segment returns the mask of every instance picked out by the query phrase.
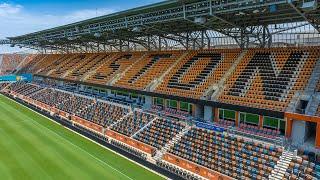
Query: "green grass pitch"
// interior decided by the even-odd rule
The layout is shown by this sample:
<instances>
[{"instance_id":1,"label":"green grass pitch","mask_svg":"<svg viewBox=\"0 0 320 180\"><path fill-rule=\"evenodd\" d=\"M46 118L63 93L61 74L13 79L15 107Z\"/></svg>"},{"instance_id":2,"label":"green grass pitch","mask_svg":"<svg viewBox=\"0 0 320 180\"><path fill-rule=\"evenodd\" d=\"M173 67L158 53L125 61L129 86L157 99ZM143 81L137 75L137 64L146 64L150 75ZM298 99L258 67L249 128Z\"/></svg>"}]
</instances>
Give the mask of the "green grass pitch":
<instances>
[{"instance_id":1,"label":"green grass pitch","mask_svg":"<svg viewBox=\"0 0 320 180\"><path fill-rule=\"evenodd\" d=\"M17 103L12 101L1 94L0 96L0 179L12 179L16 180L23 179L37 179L41 180L52 179L104 179L108 180L117 179L150 179L154 180L164 178L100 146L78 135Z\"/></svg>"}]
</instances>

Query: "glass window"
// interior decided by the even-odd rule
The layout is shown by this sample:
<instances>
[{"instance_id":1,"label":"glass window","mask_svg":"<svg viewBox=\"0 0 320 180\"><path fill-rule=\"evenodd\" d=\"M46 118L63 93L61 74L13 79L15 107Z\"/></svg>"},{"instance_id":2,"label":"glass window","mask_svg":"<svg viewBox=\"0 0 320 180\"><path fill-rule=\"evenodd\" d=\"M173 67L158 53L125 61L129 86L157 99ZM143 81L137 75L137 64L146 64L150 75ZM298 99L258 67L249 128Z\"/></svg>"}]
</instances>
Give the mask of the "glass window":
<instances>
[{"instance_id":1,"label":"glass window","mask_svg":"<svg viewBox=\"0 0 320 180\"><path fill-rule=\"evenodd\" d=\"M171 108L175 108L176 110L177 106L177 101L175 100L169 100L169 107Z\"/></svg>"},{"instance_id":2,"label":"glass window","mask_svg":"<svg viewBox=\"0 0 320 180\"><path fill-rule=\"evenodd\" d=\"M264 117L263 126L269 127L273 128L278 129L279 121L277 118L268 117Z\"/></svg>"},{"instance_id":3,"label":"glass window","mask_svg":"<svg viewBox=\"0 0 320 180\"><path fill-rule=\"evenodd\" d=\"M189 103L185 102L180 102L180 109L184 111L188 111L189 109Z\"/></svg>"},{"instance_id":4,"label":"glass window","mask_svg":"<svg viewBox=\"0 0 320 180\"><path fill-rule=\"evenodd\" d=\"M224 119L235 120L235 111L229 110L224 109Z\"/></svg>"},{"instance_id":5,"label":"glass window","mask_svg":"<svg viewBox=\"0 0 320 180\"><path fill-rule=\"evenodd\" d=\"M254 124L258 125L259 123L259 115L254 114L246 113L246 123Z\"/></svg>"},{"instance_id":6,"label":"glass window","mask_svg":"<svg viewBox=\"0 0 320 180\"><path fill-rule=\"evenodd\" d=\"M164 104L164 99L162 98L155 98L155 104L158 105L163 106Z\"/></svg>"}]
</instances>

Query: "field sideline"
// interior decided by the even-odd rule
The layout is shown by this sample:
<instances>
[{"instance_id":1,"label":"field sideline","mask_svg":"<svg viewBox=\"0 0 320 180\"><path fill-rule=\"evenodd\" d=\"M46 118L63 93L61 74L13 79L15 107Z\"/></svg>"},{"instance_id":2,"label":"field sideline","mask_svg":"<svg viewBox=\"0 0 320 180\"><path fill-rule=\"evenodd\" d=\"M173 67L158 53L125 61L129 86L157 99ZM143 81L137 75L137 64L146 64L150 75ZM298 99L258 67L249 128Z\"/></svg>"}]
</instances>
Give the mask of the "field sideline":
<instances>
[{"instance_id":1,"label":"field sideline","mask_svg":"<svg viewBox=\"0 0 320 180\"><path fill-rule=\"evenodd\" d=\"M19 104L10 100L4 96L0 94L0 173L1 179L99 179L153 179L151 180L163 179L162 177L94 143L72 132Z\"/></svg>"}]
</instances>

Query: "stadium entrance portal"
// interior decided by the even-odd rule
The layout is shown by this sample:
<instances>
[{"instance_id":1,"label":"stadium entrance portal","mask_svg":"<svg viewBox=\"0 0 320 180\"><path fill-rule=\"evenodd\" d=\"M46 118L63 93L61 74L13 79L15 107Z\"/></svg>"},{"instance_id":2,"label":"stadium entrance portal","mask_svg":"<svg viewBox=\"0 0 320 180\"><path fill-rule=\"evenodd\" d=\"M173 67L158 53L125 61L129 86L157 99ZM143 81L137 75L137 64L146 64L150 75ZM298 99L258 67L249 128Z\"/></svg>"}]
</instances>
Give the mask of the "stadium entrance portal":
<instances>
[{"instance_id":1,"label":"stadium entrance portal","mask_svg":"<svg viewBox=\"0 0 320 180\"><path fill-rule=\"evenodd\" d=\"M305 137L306 141L305 142L306 144L314 146L315 145L316 133L317 127L317 123L313 122L306 122L306 139Z\"/></svg>"}]
</instances>

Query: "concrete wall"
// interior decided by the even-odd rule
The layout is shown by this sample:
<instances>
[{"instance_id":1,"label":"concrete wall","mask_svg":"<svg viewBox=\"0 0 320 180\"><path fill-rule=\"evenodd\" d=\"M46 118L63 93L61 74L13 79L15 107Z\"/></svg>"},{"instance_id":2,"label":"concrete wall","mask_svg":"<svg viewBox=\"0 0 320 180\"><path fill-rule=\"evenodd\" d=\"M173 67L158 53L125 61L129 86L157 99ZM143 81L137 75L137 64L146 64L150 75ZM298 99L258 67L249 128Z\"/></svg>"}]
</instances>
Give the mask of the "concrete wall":
<instances>
[{"instance_id":1,"label":"concrete wall","mask_svg":"<svg viewBox=\"0 0 320 180\"><path fill-rule=\"evenodd\" d=\"M145 101L144 108L150 109L152 107L153 101L152 103L153 99L151 96L145 96Z\"/></svg>"},{"instance_id":2,"label":"concrete wall","mask_svg":"<svg viewBox=\"0 0 320 180\"><path fill-rule=\"evenodd\" d=\"M307 137L306 136L307 131L306 130L306 122L304 121L293 120L292 129L292 143L295 145L300 145L304 142Z\"/></svg>"},{"instance_id":3,"label":"concrete wall","mask_svg":"<svg viewBox=\"0 0 320 180\"><path fill-rule=\"evenodd\" d=\"M203 119L204 117L204 110L203 106L198 104L194 104L195 106L195 116L196 118L200 118Z\"/></svg>"},{"instance_id":4,"label":"concrete wall","mask_svg":"<svg viewBox=\"0 0 320 180\"><path fill-rule=\"evenodd\" d=\"M213 122L213 108L210 106L204 106L204 120L208 122Z\"/></svg>"}]
</instances>

